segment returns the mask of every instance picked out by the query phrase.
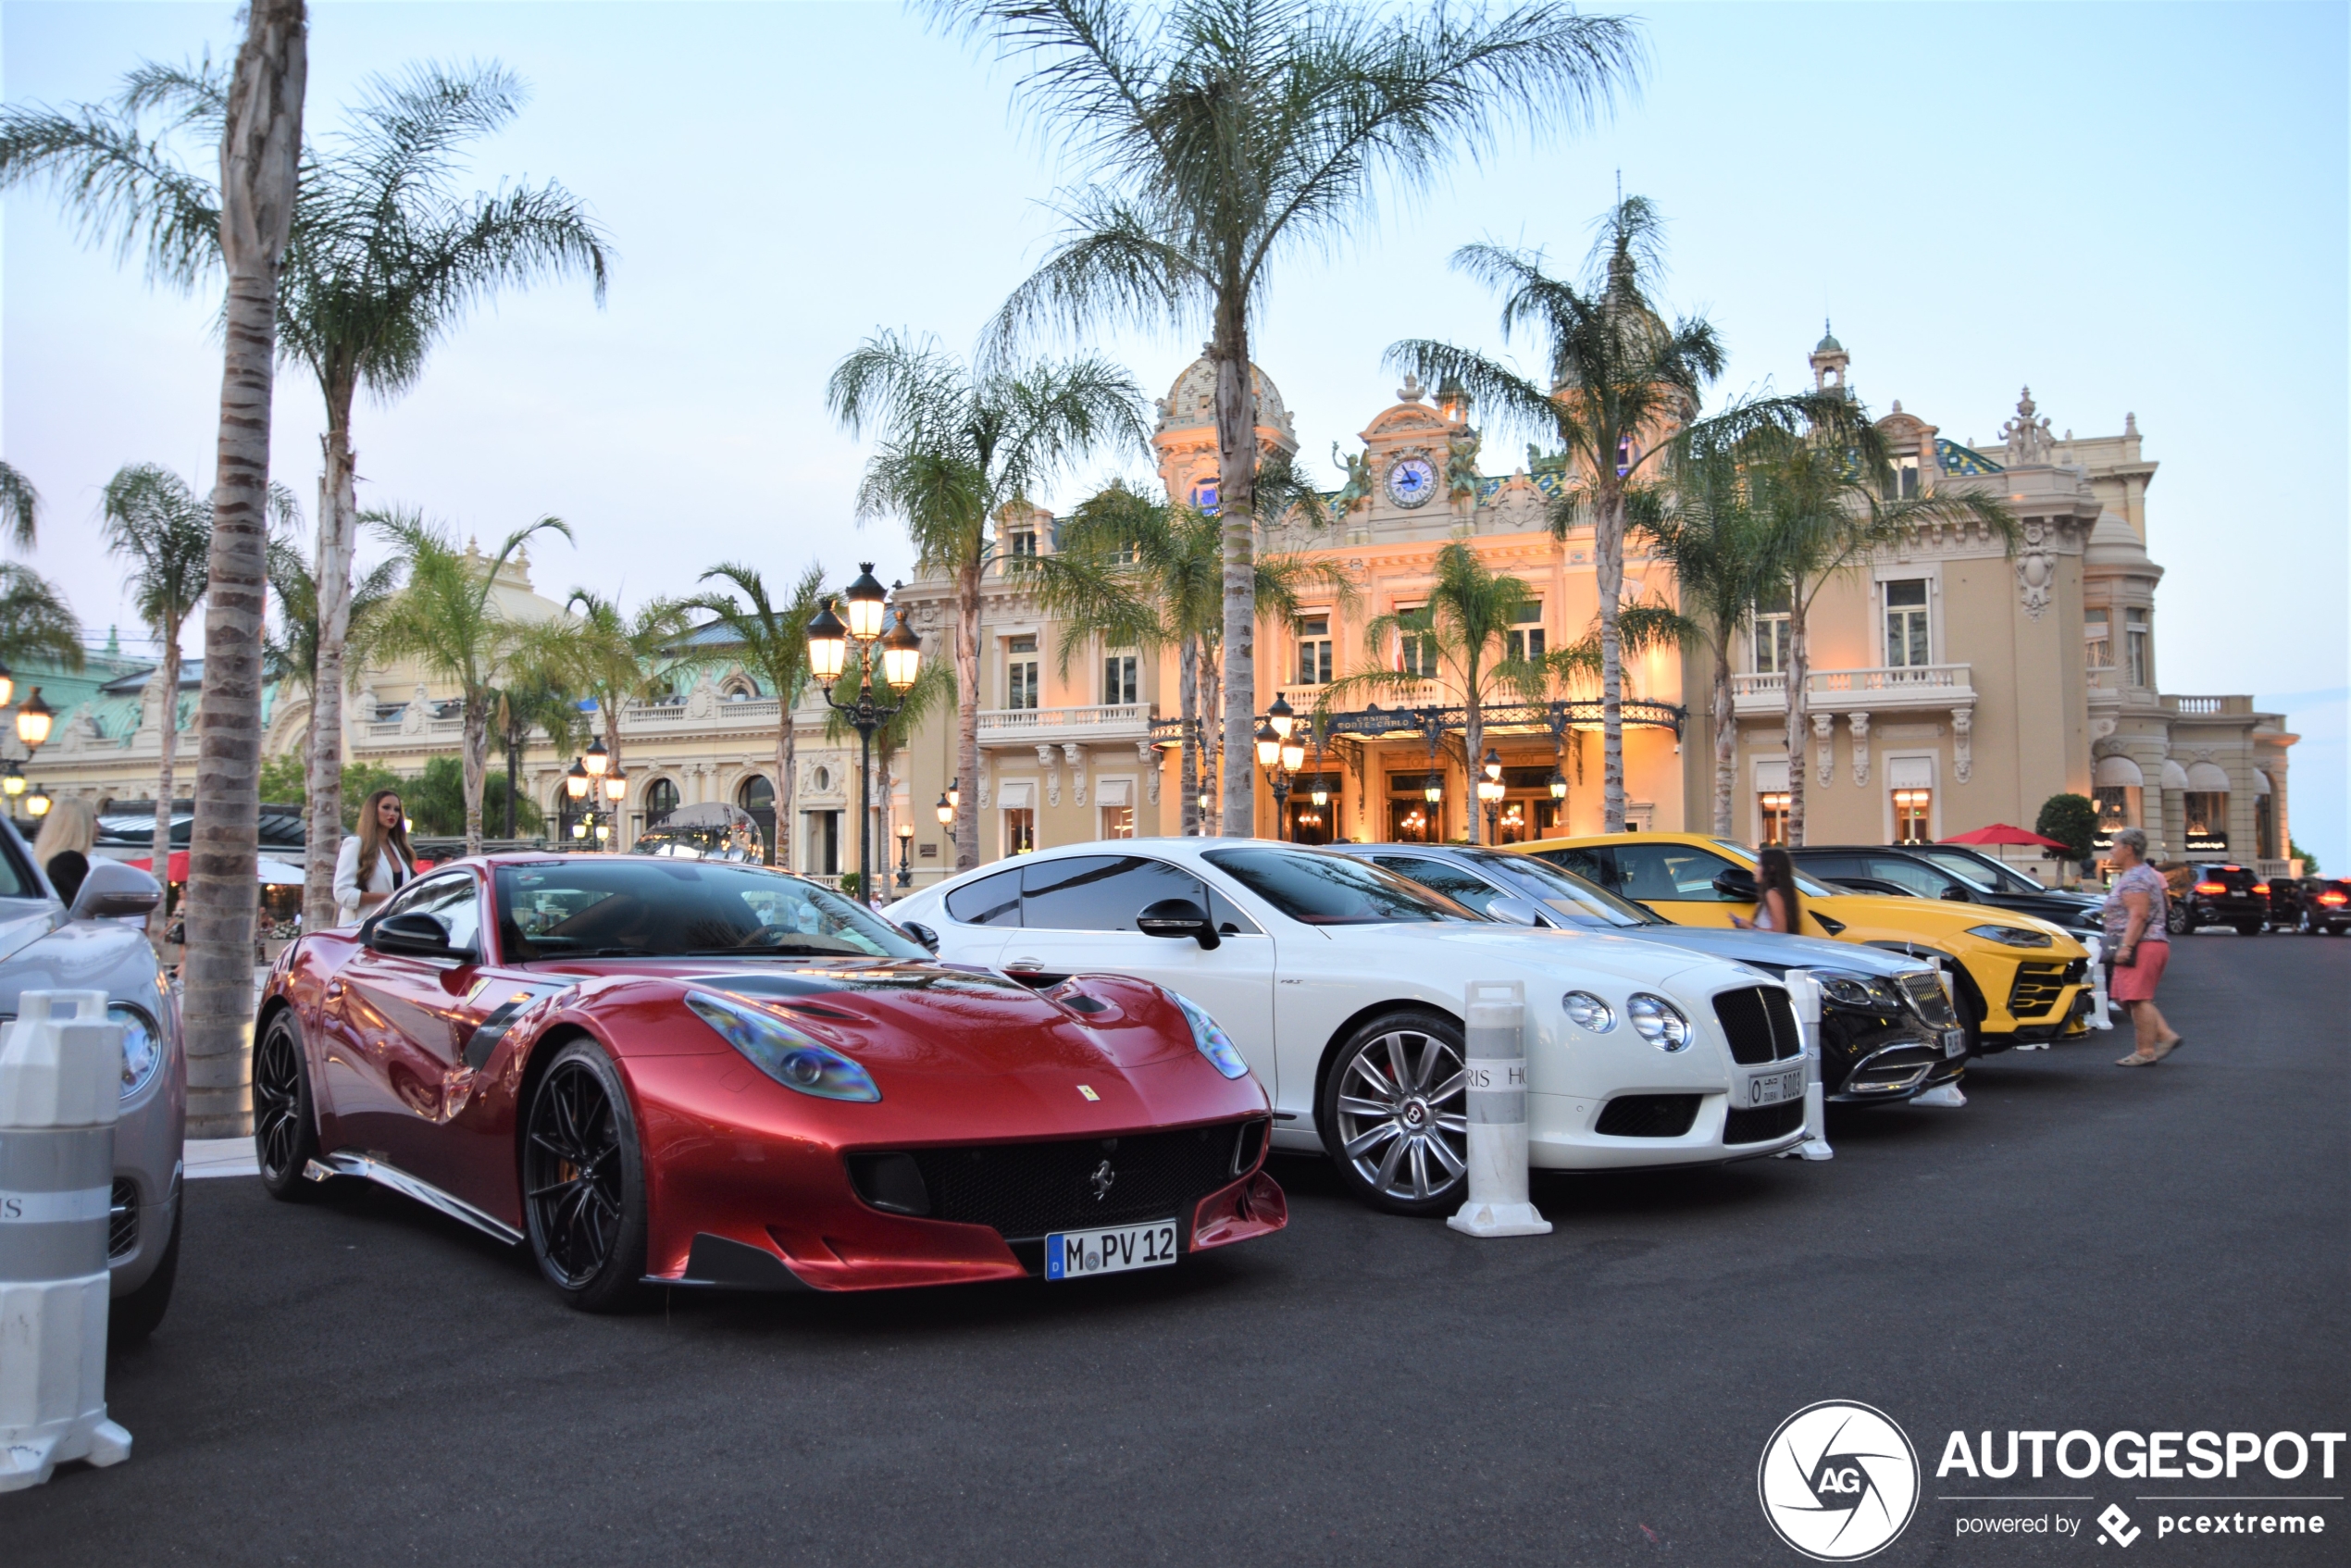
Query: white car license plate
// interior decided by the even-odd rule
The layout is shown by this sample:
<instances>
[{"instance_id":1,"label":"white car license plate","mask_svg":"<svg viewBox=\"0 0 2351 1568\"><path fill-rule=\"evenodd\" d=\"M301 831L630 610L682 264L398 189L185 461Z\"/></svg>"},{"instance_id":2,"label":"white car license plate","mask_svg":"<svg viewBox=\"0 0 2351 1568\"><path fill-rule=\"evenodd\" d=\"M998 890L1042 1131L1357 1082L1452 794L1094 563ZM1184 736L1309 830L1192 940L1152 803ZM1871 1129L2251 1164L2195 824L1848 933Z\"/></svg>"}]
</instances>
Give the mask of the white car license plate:
<instances>
[{"instance_id":1,"label":"white car license plate","mask_svg":"<svg viewBox=\"0 0 2351 1568\"><path fill-rule=\"evenodd\" d=\"M1966 1052L1966 1041L1965 1031L1959 1027L1944 1030L1943 1042L1943 1052L1947 1058L1963 1056Z\"/></svg>"},{"instance_id":2,"label":"white car license plate","mask_svg":"<svg viewBox=\"0 0 2351 1568\"><path fill-rule=\"evenodd\" d=\"M1177 1225L1173 1219L1134 1226L1048 1235L1045 1240L1045 1276L1050 1280L1082 1277L1145 1268L1171 1265L1177 1262Z\"/></svg>"},{"instance_id":3,"label":"white car license plate","mask_svg":"<svg viewBox=\"0 0 2351 1568\"><path fill-rule=\"evenodd\" d=\"M1748 1079L1748 1108L1765 1106L1800 1098L1804 1091L1805 1071L1802 1065L1779 1072L1757 1075Z\"/></svg>"}]
</instances>

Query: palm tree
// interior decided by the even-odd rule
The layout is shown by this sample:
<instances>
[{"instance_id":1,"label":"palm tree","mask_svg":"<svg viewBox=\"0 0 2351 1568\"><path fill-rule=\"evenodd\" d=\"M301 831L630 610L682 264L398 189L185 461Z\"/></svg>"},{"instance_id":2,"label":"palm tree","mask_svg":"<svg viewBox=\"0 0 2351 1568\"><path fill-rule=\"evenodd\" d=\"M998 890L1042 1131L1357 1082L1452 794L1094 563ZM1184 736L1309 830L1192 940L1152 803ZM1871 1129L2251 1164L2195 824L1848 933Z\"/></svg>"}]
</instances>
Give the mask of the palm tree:
<instances>
[{"instance_id":1,"label":"palm tree","mask_svg":"<svg viewBox=\"0 0 2351 1568\"><path fill-rule=\"evenodd\" d=\"M10 465L0 461L0 531L22 548L30 548L36 542L37 515L40 504L38 493L29 479Z\"/></svg>"},{"instance_id":2,"label":"palm tree","mask_svg":"<svg viewBox=\"0 0 2351 1568\"><path fill-rule=\"evenodd\" d=\"M656 598L632 615L624 612L616 602L586 588L575 588L565 604L572 619L545 623L549 666L597 704L611 770L619 772L623 763L620 721L628 705L665 691L678 674L703 661L703 656L679 644L688 628L686 606L676 601Z\"/></svg>"},{"instance_id":3,"label":"palm tree","mask_svg":"<svg viewBox=\"0 0 2351 1568\"><path fill-rule=\"evenodd\" d=\"M772 601L758 568L742 562L722 563L702 575L701 581L720 580L736 591L708 593L688 601L687 607L712 613L732 640L725 651L778 703L776 751L775 825L768 863L790 866L790 828L795 777L795 712L806 691L810 676L807 628L825 601L823 567L812 565L803 571L780 608Z\"/></svg>"},{"instance_id":4,"label":"palm tree","mask_svg":"<svg viewBox=\"0 0 2351 1568\"><path fill-rule=\"evenodd\" d=\"M1180 831L1188 837L1201 832L1198 803L1202 780L1213 777L1214 747L1200 720L1218 683L1224 628L1221 595L1221 525L1217 517L1173 499L1148 497L1119 481L1088 498L1073 511L1052 555L1021 559L1020 566L1037 579L1039 599L1063 621L1056 654L1064 678L1072 653L1088 645L1154 651L1175 648L1178 662ZM1263 615L1294 617L1310 591L1343 606L1355 603L1356 590L1342 569L1329 562L1282 554L1255 557L1252 598ZM1261 471L1256 493L1263 510L1284 495L1286 480Z\"/></svg>"},{"instance_id":5,"label":"palm tree","mask_svg":"<svg viewBox=\"0 0 2351 1568\"><path fill-rule=\"evenodd\" d=\"M316 731L323 706L330 706L340 726L340 702L324 705L317 700L322 629L317 580L292 537L282 534L269 541L268 581L278 612L278 631L263 635L263 672L283 691L299 688L312 697L300 753L304 760L306 803L308 776L317 753ZM349 588L345 640L347 681L355 678L371 647L372 623L398 588L400 563L388 559L375 566ZM324 929L335 924L331 849L324 877L306 874L304 907L305 928ZM314 835L310 849L318 848Z\"/></svg>"},{"instance_id":6,"label":"palm tree","mask_svg":"<svg viewBox=\"0 0 2351 1568\"><path fill-rule=\"evenodd\" d=\"M1455 253L1455 267L1503 294L1501 330L1505 342L1522 328L1536 336L1544 365L1538 380L1481 353L1422 339L1392 344L1387 363L1439 383L1452 378L1497 419L1559 442L1571 482L1552 509L1551 529L1562 541L1573 526L1592 526L1599 617L1605 830L1622 831L1624 820L1622 703L1623 541L1633 496L1661 479L1661 459L1677 429L1695 429L1700 392L1723 368L1725 352L1713 328L1700 317L1668 324L1653 308L1648 296L1661 268L1661 220L1645 197L1623 198L1601 223L1585 286L1548 276L1541 255L1475 243ZM1785 428L1815 412L1816 397L1745 401L1717 415L1709 429Z\"/></svg>"},{"instance_id":7,"label":"palm tree","mask_svg":"<svg viewBox=\"0 0 2351 1568\"><path fill-rule=\"evenodd\" d=\"M827 388L827 407L852 434L877 430L880 447L869 461L857 496L860 519L895 516L908 527L921 570L946 576L955 583L957 612L953 661L958 704L958 769L964 779L978 778L977 717L981 697L978 644L981 578L1001 557L989 526L1097 449L1148 451L1139 390L1127 371L1097 358L1039 363L974 374L930 340L886 331L871 338L837 366ZM957 869L977 865L977 790L965 789L957 813Z\"/></svg>"},{"instance_id":8,"label":"palm tree","mask_svg":"<svg viewBox=\"0 0 2351 1568\"><path fill-rule=\"evenodd\" d=\"M1627 526L1673 570L1682 610L1691 617L1694 640L1705 642L1712 666L1710 709L1715 757L1711 821L1716 837L1730 836L1737 723L1731 690L1731 654L1735 638L1778 580L1770 562L1768 531L1729 454L1702 449L1679 464L1673 492L1647 491L1636 497Z\"/></svg>"},{"instance_id":9,"label":"palm tree","mask_svg":"<svg viewBox=\"0 0 2351 1568\"><path fill-rule=\"evenodd\" d=\"M1213 366L1224 526L1225 746L1248 756L1255 723L1252 486L1259 457L1250 339L1279 255L1343 243L1384 177L1406 187L1429 183L1457 151L1484 152L1514 126L1585 121L1638 78L1640 48L1636 24L1536 0L1493 18L1440 7L1421 14L1308 0L1180 0L1151 11L1101 0L934 0L935 16L1029 65L1019 93L1057 151L1076 147L1100 172L1099 181L1064 193L1057 204L1069 227L1062 242L1003 306L990 335L1000 346L1039 324L1077 330L1113 320L1206 330ZM1245 837L1254 827L1254 790L1249 768L1232 769L1223 783L1224 832Z\"/></svg>"},{"instance_id":10,"label":"palm tree","mask_svg":"<svg viewBox=\"0 0 2351 1568\"><path fill-rule=\"evenodd\" d=\"M1507 638L1520 610L1535 597L1532 588L1521 578L1490 570L1468 544L1456 540L1439 550L1426 604L1414 610L1375 616L1365 628L1366 653L1375 667L1336 680L1327 687L1317 711L1327 711L1329 703L1366 691L1411 691L1447 669L1464 703L1466 771L1474 780L1484 751L1485 708L1500 698L1535 699L1540 695L1546 674L1542 665L1507 657ZM1417 645L1409 667L1388 666L1387 659L1400 641ZM1478 842L1480 827L1474 797L1468 806L1470 841Z\"/></svg>"},{"instance_id":11,"label":"palm tree","mask_svg":"<svg viewBox=\"0 0 2351 1568\"><path fill-rule=\"evenodd\" d=\"M277 298L280 348L317 378L327 415L317 549L319 633L310 744L306 910L328 906L341 827L342 711L357 518L351 413L360 386L387 401L417 384L432 348L477 305L503 289L584 273L603 301L608 259L603 236L569 193L554 182L462 195L457 186L466 150L513 121L529 96L516 76L493 63L454 69L425 63L395 78L371 77L340 131L305 148ZM90 229L146 251L149 276L188 289L219 263L218 193L209 178L169 156L172 131L218 146L230 106L230 79L208 63L193 68L143 64L111 103L57 111L36 106L0 111L0 187L45 177Z\"/></svg>"},{"instance_id":12,"label":"palm tree","mask_svg":"<svg viewBox=\"0 0 2351 1568\"><path fill-rule=\"evenodd\" d=\"M61 592L44 578L16 562L0 562L0 665L38 659L77 671L82 667L85 654L81 640L81 625Z\"/></svg>"},{"instance_id":13,"label":"palm tree","mask_svg":"<svg viewBox=\"0 0 2351 1568\"><path fill-rule=\"evenodd\" d=\"M545 530L572 538L562 519L549 516L510 534L484 568L456 548L451 537L413 512L371 512L363 517L392 540L406 566L407 584L384 610L377 647L385 658L414 657L432 675L459 686L463 706L463 762L466 853L480 852L481 814L492 698L533 646L529 628L504 616L491 592L500 570L530 538Z\"/></svg>"},{"instance_id":14,"label":"palm tree","mask_svg":"<svg viewBox=\"0 0 2351 1568\"><path fill-rule=\"evenodd\" d=\"M510 671L505 683L496 692L492 723L500 741L508 785L504 803L503 837L513 840L523 824L516 805L521 792L520 760L533 729L542 732L555 755L576 750L585 731L577 697L553 672L527 666Z\"/></svg>"},{"instance_id":15,"label":"palm tree","mask_svg":"<svg viewBox=\"0 0 2351 1568\"><path fill-rule=\"evenodd\" d=\"M124 559L131 572L129 586L134 609L154 635L160 650L161 723L152 852L159 880L168 859L178 736L182 632L205 596L214 520L211 502L196 494L180 476L157 465L135 465L119 469L102 492L103 533L109 552ZM161 931L165 913L159 905L148 919L151 936Z\"/></svg>"},{"instance_id":16,"label":"palm tree","mask_svg":"<svg viewBox=\"0 0 2351 1568\"><path fill-rule=\"evenodd\" d=\"M1789 653L1785 680L1785 741L1789 768L1788 842L1804 843L1808 656L1806 628L1810 605L1823 586L1866 561L1873 551L1922 525L1969 524L1989 530L2012 548L2020 529L2014 514L2002 498L1972 490L1940 490L1907 499L1897 498L1886 441L1857 401L1838 393L1839 417L1802 433L1766 429L1752 432L1735 446L1740 479L1760 518L1769 579L1785 587L1789 609Z\"/></svg>"}]
</instances>

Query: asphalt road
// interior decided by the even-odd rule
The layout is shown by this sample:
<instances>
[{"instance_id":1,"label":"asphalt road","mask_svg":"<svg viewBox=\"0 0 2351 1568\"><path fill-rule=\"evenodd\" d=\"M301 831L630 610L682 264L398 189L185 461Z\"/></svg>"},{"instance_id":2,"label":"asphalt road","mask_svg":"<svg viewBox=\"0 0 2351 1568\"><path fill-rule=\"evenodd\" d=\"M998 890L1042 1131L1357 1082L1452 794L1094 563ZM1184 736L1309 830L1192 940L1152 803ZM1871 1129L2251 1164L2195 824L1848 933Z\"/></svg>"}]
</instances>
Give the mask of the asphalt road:
<instances>
[{"instance_id":1,"label":"asphalt road","mask_svg":"<svg viewBox=\"0 0 2351 1568\"><path fill-rule=\"evenodd\" d=\"M193 1184L178 1302L152 1345L113 1364L112 1411L136 1437L133 1459L110 1472L71 1467L38 1492L0 1500L0 1562L81 1563L1435 1563L1800 1562L1767 1531L1755 1493L1758 1455L1781 1420L1813 1400L1858 1399L1894 1415L1922 1451L1926 1499L1882 1563L2105 1562L2093 1516L2112 1500L2151 1525L2141 1493L2345 1494L2335 1482L1972 1484L1933 1475L1951 1429L2341 1431L2351 1415L2351 1118L2345 1115L2351 940L2208 934L2180 943L2164 998L2189 1045L2158 1069L2117 1071L2121 1037L1996 1060L1972 1074L1965 1110L1880 1112L1834 1122L1835 1163L1765 1162L1681 1176L1537 1180L1552 1236L1486 1243L1354 1207L1315 1162L1278 1163L1294 1207L1288 1232L1164 1274L814 1300L675 1296L665 1310L616 1321L566 1312L516 1255L389 1194L346 1182L310 1206L272 1203L251 1178ZM2138 1537L2130 1562L2343 1562L2351 1508L2320 1502L2328 1537L2245 1543ZM2081 1517L2078 1537L1956 1537L1963 1513ZM2095 1501L1988 1508L1939 1495L2009 1490L2091 1494Z\"/></svg>"}]
</instances>

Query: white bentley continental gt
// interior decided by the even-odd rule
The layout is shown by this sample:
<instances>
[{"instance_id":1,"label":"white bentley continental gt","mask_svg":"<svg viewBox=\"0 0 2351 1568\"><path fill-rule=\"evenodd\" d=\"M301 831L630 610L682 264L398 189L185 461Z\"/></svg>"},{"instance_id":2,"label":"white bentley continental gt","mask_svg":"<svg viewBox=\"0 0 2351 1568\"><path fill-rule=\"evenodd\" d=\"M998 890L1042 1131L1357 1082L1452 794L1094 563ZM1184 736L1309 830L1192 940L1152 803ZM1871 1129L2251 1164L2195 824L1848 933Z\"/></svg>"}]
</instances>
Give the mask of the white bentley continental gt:
<instances>
[{"instance_id":1,"label":"white bentley continental gt","mask_svg":"<svg viewBox=\"0 0 2351 1568\"><path fill-rule=\"evenodd\" d=\"M1125 974L1158 983L1194 1006L1196 1027L1225 1034L1274 1101L1276 1149L1329 1152L1358 1196L1394 1213L1449 1212L1464 1199L1463 1008L1471 981L1524 983L1531 1165L1537 1169L1605 1170L1713 1164L1775 1153L1801 1139L1804 1067L1797 1023L1785 989L1761 972L1739 964L1598 933L1538 931L1487 918L1393 874L1336 853L1262 840L1166 838L1065 846L981 867L891 904L889 916L945 960L989 967L1042 989L1085 973Z\"/></svg>"}]
</instances>

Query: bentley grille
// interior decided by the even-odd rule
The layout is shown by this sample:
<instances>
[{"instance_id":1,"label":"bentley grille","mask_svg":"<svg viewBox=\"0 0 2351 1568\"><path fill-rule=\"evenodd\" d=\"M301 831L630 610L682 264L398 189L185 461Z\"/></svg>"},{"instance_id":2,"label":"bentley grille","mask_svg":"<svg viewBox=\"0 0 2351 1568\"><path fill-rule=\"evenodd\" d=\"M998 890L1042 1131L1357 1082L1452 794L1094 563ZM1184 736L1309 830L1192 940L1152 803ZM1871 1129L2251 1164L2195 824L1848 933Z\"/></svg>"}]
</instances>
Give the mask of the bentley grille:
<instances>
[{"instance_id":1,"label":"bentley grille","mask_svg":"<svg viewBox=\"0 0 2351 1568\"><path fill-rule=\"evenodd\" d=\"M1803 1125L1805 1109L1802 1100L1793 1100L1757 1109L1732 1109L1726 1115L1723 1138L1725 1144L1741 1144L1763 1141L1798 1129Z\"/></svg>"},{"instance_id":2,"label":"bentley grille","mask_svg":"<svg viewBox=\"0 0 2351 1568\"><path fill-rule=\"evenodd\" d=\"M1785 989L1777 987L1755 987L1722 992L1713 999L1714 1009L1726 1036L1733 1061L1748 1066L1802 1055L1801 1035Z\"/></svg>"}]
</instances>

